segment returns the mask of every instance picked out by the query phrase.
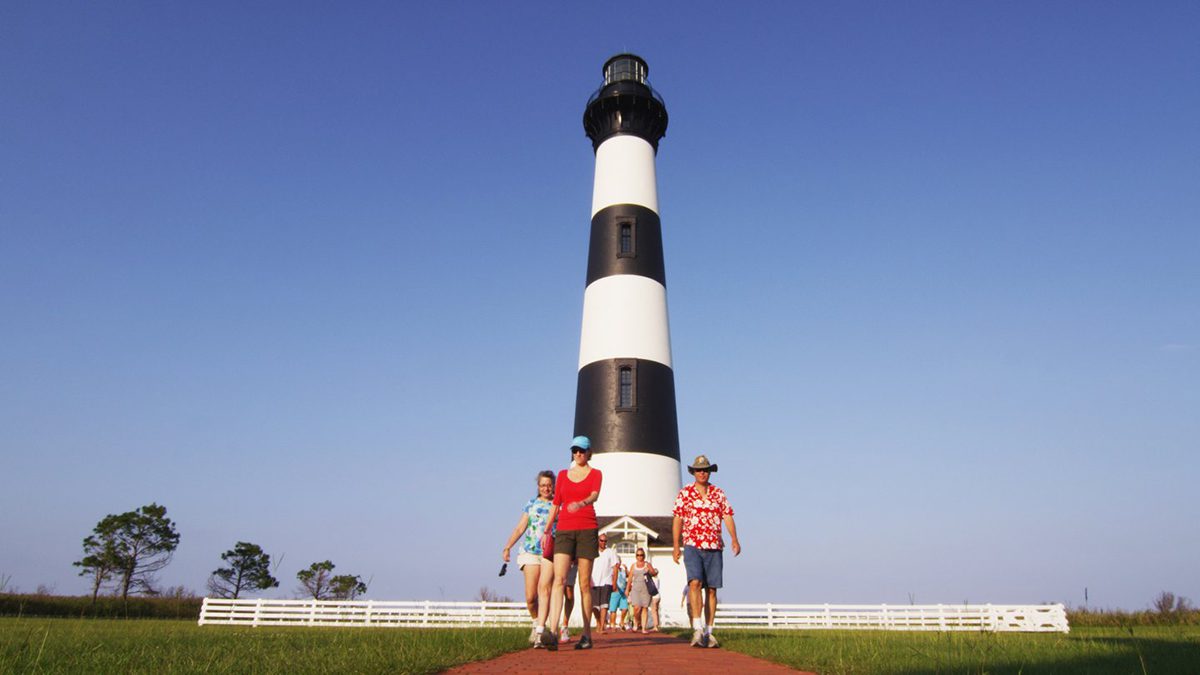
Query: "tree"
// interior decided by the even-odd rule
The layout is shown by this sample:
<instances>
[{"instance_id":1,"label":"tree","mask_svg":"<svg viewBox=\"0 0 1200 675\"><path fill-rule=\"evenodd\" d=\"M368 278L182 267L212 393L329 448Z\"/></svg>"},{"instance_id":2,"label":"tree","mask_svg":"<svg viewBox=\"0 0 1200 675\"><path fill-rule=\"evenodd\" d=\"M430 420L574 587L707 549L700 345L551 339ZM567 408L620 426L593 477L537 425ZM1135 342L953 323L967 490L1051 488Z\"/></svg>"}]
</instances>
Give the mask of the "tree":
<instances>
[{"instance_id":1,"label":"tree","mask_svg":"<svg viewBox=\"0 0 1200 675\"><path fill-rule=\"evenodd\" d=\"M330 582L335 565L329 560L312 563L309 568L296 573L301 585L296 591L302 595L310 596L315 599L328 599L330 592Z\"/></svg>"},{"instance_id":2,"label":"tree","mask_svg":"<svg viewBox=\"0 0 1200 675\"><path fill-rule=\"evenodd\" d=\"M84 557L72 564L81 568L79 576L90 577L92 596L92 604L95 604L100 588L113 578L120 565L116 550L111 538L98 538L94 535L90 535L83 540Z\"/></svg>"},{"instance_id":3,"label":"tree","mask_svg":"<svg viewBox=\"0 0 1200 675\"><path fill-rule=\"evenodd\" d=\"M93 597L107 577L99 576L105 566L111 565L110 575L117 579L117 586L123 600L132 592L154 593L154 573L168 565L181 539L174 524L166 515L166 507L151 503L136 510L116 515L110 514L99 522L91 535L84 540L85 557L75 564L83 568L81 574L93 576Z\"/></svg>"},{"instance_id":4,"label":"tree","mask_svg":"<svg viewBox=\"0 0 1200 675\"><path fill-rule=\"evenodd\" d=\"M213 571L207 583L208 590L218 597L237 599L243 591L264 590L279 586L279 581L270 574L270 556L264 552L260 546L252 543L239 541L234 548L221 554L221 559L229 565Z\"/></svg>"},{"instance_id":5,"label":"tree","mask_svg":"<svg viewBox=\"0 0 1200 675\"><path fill-rule=\"evenodd\" d=\"M503 595L487 586L481 586L475 600L487 602L512 602L512 598Z\"/></svg>"},{"instance_id":6,"label":"tree","mask_svg":"<svg viewBox=\"0 0 1200 675\"><path fill-rule=\"evenodd\" d=\"M1155 599L1153 605L1155 610L1160 614L1167 615L1173 612L1176 601L1176 597L1173 592L1163 591Z\"/></svg>"},{"instance_id":7,"label":"tree","mask_svg":"<svg viewBox=\"0 0 1200 675\"><path fill-rule=\"evenodd\" d=\"M302 585L296 590L299 594L320 600L333 599L352 600L367 591L367 585L356 575L345 575L333 576L334 564L328 560L312 563L308 569L302 570L296 575Z\"/></svg>"},{"instance_id":8,"label":"tree","mask_svg":"<svg viewBox=\"0 0 1200 675\"><path fill-rule=\"evenodd\" d=\"M358 575L340 575L334 577L330 580L331 596L334 599L345 600L353 600L367 591L367 586Z\"/></svg>"},{"instance_id":9,"label":"tree","mask_svg":"<svg viewBox=\"0 0 1200 675\"><path fill-rule=\"evenodd\" d=\"M1184 614L1192 610L1191 602L1189 598L1181 596L1177 597L1174 593L1167 591L1162 591L1155 599L1153 603L1154 608L1161 616L1169 616L1175 614Z\"/></svg>"}]
</instances>

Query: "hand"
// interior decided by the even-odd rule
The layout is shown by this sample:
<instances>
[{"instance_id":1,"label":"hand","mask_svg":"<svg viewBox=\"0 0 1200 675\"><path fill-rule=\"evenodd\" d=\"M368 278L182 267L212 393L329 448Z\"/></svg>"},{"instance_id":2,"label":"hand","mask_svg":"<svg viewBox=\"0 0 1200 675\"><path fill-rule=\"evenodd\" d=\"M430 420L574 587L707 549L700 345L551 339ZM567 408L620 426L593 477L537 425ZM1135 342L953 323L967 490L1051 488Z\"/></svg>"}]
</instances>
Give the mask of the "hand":
<instances>
[{"instance_id":1,"label":"hand","mask_svg":"<svg viewBox=\"0 0 1200 675\"><path fill-rule=\"evenodd\" d=\"M672 553L672 559L675 564L679 564L681 554L679 546L674 546Z\"/></svg>"},{"instance_id":2,"label":"hand","mask_svg":"<svg viewBox=\"0 0 1200 675\"><path fill-rule=\"evenodd\" d=\"M583 507L581 502L571 502L567 504L567 508L568 512L574 513Z\"/></svg>"},{"instance_id":3,"label":"hand","mask_svg":"<svg viewBox=\"0 0 1200 675\"><path fill-rule=\"evenodd\" d=\"M734 553L735 557L740 555L741 549L740 543L736 538L731 542L731 546Z\"/></svg>"},{"instance_id":4,"label":"hand","mask_svg":"<svg viewBox=\"0 0 1200 675\"><path fill-rule=\"evenodd\" d=\"M510 562L510 549L506 547L503 550L502 558L504 563Z\"/></svg>"}]
</instances>

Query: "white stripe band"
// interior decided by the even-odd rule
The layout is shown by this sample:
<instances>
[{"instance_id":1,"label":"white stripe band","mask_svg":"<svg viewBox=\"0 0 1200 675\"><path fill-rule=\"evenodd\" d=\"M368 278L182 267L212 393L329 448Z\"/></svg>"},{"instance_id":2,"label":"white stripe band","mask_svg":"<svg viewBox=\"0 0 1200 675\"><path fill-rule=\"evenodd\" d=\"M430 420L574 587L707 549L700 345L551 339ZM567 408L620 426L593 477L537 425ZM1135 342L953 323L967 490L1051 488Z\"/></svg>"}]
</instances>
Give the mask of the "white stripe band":
<instances>
[{"instance_id":1,"label":"white stripe band","mask_svg":"<svg viewBox=\"0 0 1200 675\"><path fill-rule=\"evenodd\" d=\"M592 216L604 208L616 204L634 204L646 207L658 213L654 148L649 143L640 137L629 135L620 135L605 140L597 149L595 157L595 170L592 211Z\"/></svg>"},{"instance_id":2,"label":"white stripe band","mask_svg":"<svg viewBox=\"0 0 1200 675\"><path fill-rule=\"evenodd\" d=\"M651 360L672 367L666 288L653 279L638 275L614 275L599 279L587 286L585 292L579 363L580 369L593 362L609 359L632 358Z\"/></svg>"},{"instance_id":3,"label":"white stripe band","mask_svg":"<svg viewBox=\"0 0 1200 675\"><path fill-rule=\"evenodd\" d=\"M589 463L602 471L603 479L600 498L594 505L598 516L671 516L674 506L674 501L681 486L680 464L677 460L654 454L637 452L606 452L594 454ZM669 541L672 534L668 532L659 532L660 539Z\"/></svg>"}]
</instances>

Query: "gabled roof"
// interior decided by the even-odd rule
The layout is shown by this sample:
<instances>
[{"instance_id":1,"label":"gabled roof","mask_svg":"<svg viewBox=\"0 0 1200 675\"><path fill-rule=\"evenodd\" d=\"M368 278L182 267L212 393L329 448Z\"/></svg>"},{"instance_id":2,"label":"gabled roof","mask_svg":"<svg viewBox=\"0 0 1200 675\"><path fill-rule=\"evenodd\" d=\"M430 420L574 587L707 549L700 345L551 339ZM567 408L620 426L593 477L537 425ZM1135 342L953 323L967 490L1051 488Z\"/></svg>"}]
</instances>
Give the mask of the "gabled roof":
<instances>
[{"instance_id":1,"label":"gabled roof","mask_svg":"<svg viewBox=\"0 0 1200 675\"><path fill-rule=\"evenodd\" d=\"M643 532L648 537L648 546L655 547L672 547L672 534L673 516L607 516L597 517L601 533L616 530L631 530Z\"/></svg>"}]
</instances>

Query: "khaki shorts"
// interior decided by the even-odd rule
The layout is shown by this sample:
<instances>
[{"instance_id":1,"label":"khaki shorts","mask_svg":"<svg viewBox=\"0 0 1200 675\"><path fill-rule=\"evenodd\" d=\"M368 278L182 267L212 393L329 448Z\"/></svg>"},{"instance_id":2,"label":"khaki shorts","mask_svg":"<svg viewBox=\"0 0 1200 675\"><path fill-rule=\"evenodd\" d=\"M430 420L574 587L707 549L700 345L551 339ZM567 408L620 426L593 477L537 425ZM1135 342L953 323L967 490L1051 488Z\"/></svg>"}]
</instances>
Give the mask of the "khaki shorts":
<instances>
[{"instance_id":1,"label":"khaki shorts","mask_svg":"<svg viewBox=\"0 0 1200 675\"><path fill-rule=\"evenodd\" d=\"M593 528L584 530L558 530L555 535L554 546L554 555L567 554L574 558L582 558L593 560L599 555L598 529Z\"/></svg>"},{"instance_id":2,"label":"khaki shorts","mask_svg":"<svg viewBox=\"0 0 1200 675\"><path fill-rule=\"evenodd\" d=\"M523 570L526 565L531 565L538 566L543 563L550 564L550 562L541 556L532 553L524 552L520 552L517 558L518 569Z\"/></svg>"}]
</instances>

